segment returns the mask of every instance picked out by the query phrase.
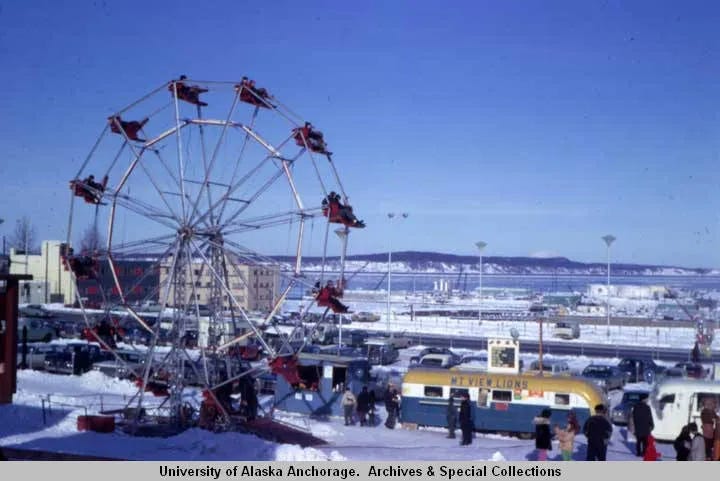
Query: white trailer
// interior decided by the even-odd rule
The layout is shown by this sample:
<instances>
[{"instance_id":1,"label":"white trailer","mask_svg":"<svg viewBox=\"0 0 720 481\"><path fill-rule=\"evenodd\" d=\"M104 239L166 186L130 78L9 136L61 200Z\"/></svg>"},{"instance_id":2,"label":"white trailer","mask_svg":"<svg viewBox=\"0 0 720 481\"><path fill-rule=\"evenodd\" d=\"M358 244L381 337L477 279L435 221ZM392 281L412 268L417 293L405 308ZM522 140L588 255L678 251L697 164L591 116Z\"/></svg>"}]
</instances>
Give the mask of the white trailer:
<instances>
[{"instance_id":1,"label":"white trailer","mask_svg":"<svg viewBox=\"0 0 720 481\"><path fill-rule=\"evenodd\" d=\"M720 406L720 382L711 380L677 379L672 378L658 383L650 394L650 405L655 426L652 434L657 440L672 441L677 437L684 426L691 422L696 422L700 428L700 412L703 408L705 399L709 398L714 399L716 406Z\"/></svg>"}]
</instances>

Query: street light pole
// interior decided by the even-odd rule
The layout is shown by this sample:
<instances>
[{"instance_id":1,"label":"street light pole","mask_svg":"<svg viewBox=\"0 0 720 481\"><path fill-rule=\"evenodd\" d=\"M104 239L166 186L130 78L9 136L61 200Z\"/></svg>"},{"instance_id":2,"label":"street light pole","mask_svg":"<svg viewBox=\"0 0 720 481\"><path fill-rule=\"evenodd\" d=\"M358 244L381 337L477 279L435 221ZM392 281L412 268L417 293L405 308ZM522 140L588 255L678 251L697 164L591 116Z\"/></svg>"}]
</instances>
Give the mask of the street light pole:
<instances>
[{"instance_id":1,"label":"street light pole","mask_svg":"<svg viewBox=\"0 0 720 481\"><path fill-rule=\"evenodd\" d=\"M483 288L482 277L483 273L482 254L483 249L487 246L487 242L479 241L475 243L475 244L479 251L479 303L478 314L479 318L479 322L482 322L482 315L483 293Z\"/></svg>"},{"instance_id":2,"label":"street light pole","mask_svg":"<svg viewBox=\"0 0 720 481\"><path fill-rule=\"evenodd\" d=\"M606 243L607 253L607 277L606 300L607 329L607 337L610 338L610 309L609 305L610 291L609 292L610 284L610 246L617 238L609 234L602 237L602 240Z\"/></svg>"},{"instance_id":3,"label":"street light pole","mask_svg":"<svg viewBox=\"0 0 720 481\"><path fill-rule=\"evenodd\" d=\"M390 327L391 319L391 272L392 252L391 235L389 232L388 239L388 267L387 280L388 278L387 287L387 302L386 325L387 331L391 338L394 337ZM387 214L390 223L395 219L396 215L393 211ZM400 218L406 219L409 214L407 213L402 213Z\"/></svg>"}]
</instances>

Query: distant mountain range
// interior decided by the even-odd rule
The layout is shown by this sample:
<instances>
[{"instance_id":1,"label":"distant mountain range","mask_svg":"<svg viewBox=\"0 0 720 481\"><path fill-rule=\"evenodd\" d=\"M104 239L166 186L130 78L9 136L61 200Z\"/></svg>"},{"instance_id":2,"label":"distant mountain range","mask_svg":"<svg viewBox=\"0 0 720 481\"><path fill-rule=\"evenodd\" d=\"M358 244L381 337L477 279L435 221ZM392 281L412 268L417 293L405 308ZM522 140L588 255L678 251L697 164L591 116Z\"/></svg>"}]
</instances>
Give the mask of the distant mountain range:
<instances>
[{"instance_id":1,"label":"distant mountain range","mask_svg":"<svg viewBox=\"0 0 720 481\"><path fill-rule=\"evenodd\" d=\"M570 260L564 257L546 257L548 258L483 256L483 274L529 275L579 275L598 276L607 274L607 263L584 263ZM392 269L394 273L440 273L457 274L461 272L478 273L479 265L479 256L458 255L432 252L402 251L392 253ZM675 266L611 263L611 275L634 276L685 276L720 275L720 269L702 268L692 268ZM352 255L347 257L345 269L349 272L375 272L382 273L387 271L387 252L378 254ZM316 271L322 267L322 257L303 257L302 269L308 271ZM340 258L336 256L326 258L326 271L340 271ZM275 261L287 263L289 267L294 264L294 258L286 256L274 256Z\"/></svg>"}]
</instances>

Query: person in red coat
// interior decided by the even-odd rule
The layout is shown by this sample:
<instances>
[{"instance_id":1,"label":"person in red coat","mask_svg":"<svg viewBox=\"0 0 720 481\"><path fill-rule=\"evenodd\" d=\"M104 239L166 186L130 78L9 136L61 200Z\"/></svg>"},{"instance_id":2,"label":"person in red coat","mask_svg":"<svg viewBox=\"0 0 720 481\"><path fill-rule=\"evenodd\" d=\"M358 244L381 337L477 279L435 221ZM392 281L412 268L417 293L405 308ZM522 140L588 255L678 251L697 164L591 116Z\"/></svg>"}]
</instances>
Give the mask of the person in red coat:
<instances>
[{"instance_id":1,"label":"person in red coat","mask_svg":"<svg viewBox=\"0 0 720 481\"><path fill-rule=\"evenodd\" d=\"M647 444L643 458L644 461L658 461L661 457L661 453L657 452L655 441L654 437L651 434L647 436Z\"/></svg>"}]
</instances>

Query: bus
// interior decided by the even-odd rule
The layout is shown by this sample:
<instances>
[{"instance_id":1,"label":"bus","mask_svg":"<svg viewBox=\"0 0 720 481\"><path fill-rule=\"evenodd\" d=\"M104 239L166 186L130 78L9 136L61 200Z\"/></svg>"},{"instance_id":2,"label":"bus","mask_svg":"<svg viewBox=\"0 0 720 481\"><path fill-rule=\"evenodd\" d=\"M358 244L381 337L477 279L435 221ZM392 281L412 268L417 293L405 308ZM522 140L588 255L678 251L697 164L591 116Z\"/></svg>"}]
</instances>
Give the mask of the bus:
<instances>
[{"instance_id":1,"label":"bus","mask_svg":"<svg viewBox=\"0 0 720 481\"><path fill-rule=\"evenodd\" d=\"M401 410L402 422L414 426L446 427L447 404L450 396L456 398L455 406L459 407L462 395L469 394L475 431L508 433L523 437L530 437L535 431L532 421L543 409L548 408L552 411L551 421L562 426L566 425L568 412L573 410L581 425L592 415L595 405L608 404L606 396L594 383L580 378L504 373L493 373L456 367L451 369L416 368L408 371L403 380Z\"/></svg>"},{"instance_id":2,"label":"bus","mask_svg":"<svg viewBox=\"0 0 720 481\"><path fill-rule=\"evenodd\" d=\"M700 413L707 398L714 400L716 406L720 406L720 382L708 380L687 379L679 378L667 378L666 380L659 382L651 392L649 400L654 423L653 435L656 439L664 441L672 441L677 437L684 426L691 422L695 422L701 427Z\"/></svg>"}]
</instances>

